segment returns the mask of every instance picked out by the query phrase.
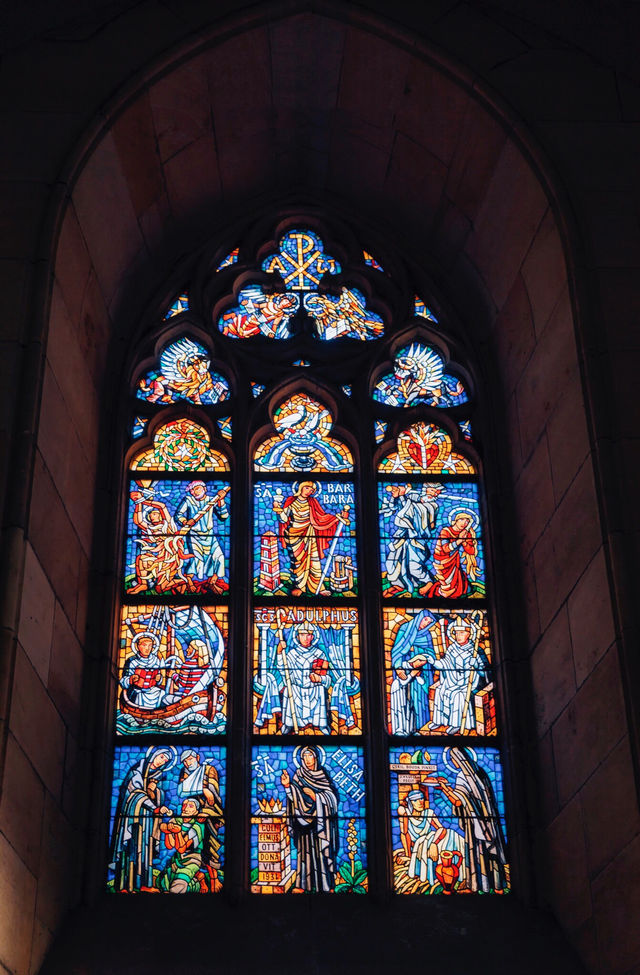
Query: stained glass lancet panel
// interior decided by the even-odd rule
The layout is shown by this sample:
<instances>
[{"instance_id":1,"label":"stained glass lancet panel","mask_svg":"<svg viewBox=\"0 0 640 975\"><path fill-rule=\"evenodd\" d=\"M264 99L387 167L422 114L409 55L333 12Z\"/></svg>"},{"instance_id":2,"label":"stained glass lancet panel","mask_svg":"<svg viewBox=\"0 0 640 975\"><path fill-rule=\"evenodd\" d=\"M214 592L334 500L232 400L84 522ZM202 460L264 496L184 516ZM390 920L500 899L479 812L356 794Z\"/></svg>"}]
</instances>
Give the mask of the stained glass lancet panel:
<instances>
[{"instance_id":1,"label":"stained glass lancet panel","mask_svg":"<svg viewBox=\"0 0 640 975\"><path fill-rule=\"evenodd\" d=\"M405 743L390 747L389 760L394 889L399 893L417 894L506 892L509 888L501 762L498 750L487 743L499 733L494 690L492 641L485 601L486 590L478 487L474 463L454 444L448 432L422 420L401 432L393 449L379 462L379 496L386 704L389 735Z\"/></svg>"},{"instance_id":2,"label":"stained glass lancet panel","mask_svg":"<svg viewBox=\"0 0 640 975\"><path fill-rule=\"evenodd\" d=\"M123 565L123 597L119 615L115 728L117 734L112 790L108 887L115 892L211 893L220 890L224 879L224 813L226 770L226 732L229 622L228 592L230 499L229 462L222 452L211 447L209 431L189 418L175 418L157 427L149 445L134 453L130 466L128 517Z\"/></svg>"},{"instance_id":3,"label":"stained glass lancet panel","mask_svg":"<svg viewBox=\"0 0 640 975\"><path fill-rule=\"evenodd\" d=\"M392 847L394 855L394 884L396 892L404 894L505 893L509 888L509 868L507 862L505 818L501 763L498 749L457 744L450 746L431 746L427 749L413 746L391 747L390 752L390 770L392 825Z\"/></svg>"},{"instance_id":4,"label":"stained glass lancet panel","mask_svg":"<svg viewBox=\"0 0 640 975\"><path fill-rule=\"evenodd\" d=\"M257 893L364 893L368 886L365 825L364 752L352 741L363 733L360 675L360 617L354 599L358 590L355 502L352 453L333 432L333 416L323 404L300 391L281 403L274 412L273 425L278 434L269 436L255 449L254 537L253 728L257 743L253 749L251 812L251 890ZM312 744L300 744L301 736L313 736Z\"/></svg>"}]
</instances>

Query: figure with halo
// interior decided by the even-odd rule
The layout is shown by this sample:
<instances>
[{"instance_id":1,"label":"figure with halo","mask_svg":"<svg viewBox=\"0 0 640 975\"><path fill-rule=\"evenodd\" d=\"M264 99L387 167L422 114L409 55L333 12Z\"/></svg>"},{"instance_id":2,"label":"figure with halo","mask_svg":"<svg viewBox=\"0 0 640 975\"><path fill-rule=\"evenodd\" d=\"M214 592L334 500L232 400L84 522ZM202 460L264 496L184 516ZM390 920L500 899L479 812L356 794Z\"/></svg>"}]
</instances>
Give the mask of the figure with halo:
<instances>
[{"instance_id":1,"label":"figure with halo","mask_svg":"<svg viewBox=\"0 0 640 975\"><path fill-rule=\"evenodd\" d=\"M480 618L471 619L468 615L459 614L447 625L447 647L444 655L432 661L433 669L439 673L439 679L434 685L432 718L428 728L443 727L447 733L468 733L476 728L475 710L473 704L475 692L486 684L488 664L480 648Z\"/></svg>"},{"instance_id":2,"label":"figure with halo","mask_svg":"<svg viewBox=\"0 0 640 975\"><path fill-rule=\"evenodd\" d=\"M312 481L302 481L293 485L293 493L282 502L279 495L274 499L273 508L280 522L279 531L280 543L287 551L291 565L292 583L291 595L320 595L335 548L335 544L345 525L349 525L349 509L346 505L338 516L325 511L315 496L319 490L319 484Z\"/></svg>"},{"instance_id":3,"label":"figure with halo","mask_svg":"<svg viewBox=\"0 0 640 975\"><path fill-rule=\"evenodd\" d=\"M436 581L419 591L429 598L458 598L473 594L473 584L478 574L478 546L476 532L478 517L474 512L466 508L455 508L449 512L449 523L441 529L434 549L432 567Z\"/></svg>"},{"instance_id":4,"label":"figure with halo","mask_svg":"<svg viewBox=\"0 0 640 975\"><path fill-rule=\"evenodd\" d=\"M120 787L113 825L110 865L115 874L114 891L134 892L154 889L153 878L153 865L160 833L160 820L163 815L172 815L172 811L163 803L162 778L177 761L177 752L173 746L151 746L140 760L129 768Z\"/></svg>"},{"instance_id":5,"label":"figure with halo","mask_svg":"<svg viewBox=\"0 0 640 975\"><path fill-rule=\"evenodd\" d=\"M286 769L282 772L281 781L287 795L287 816L290 823L297 856L295 888L299 891L318 892L331 892L335 888L339 847L338 814L339 798L337 790L324 765L325 758L323 748L315 745L304 745L294 749L294 761L297 767L292 777Z\"/></svg>"},{"instance_id":6,"label":"figure with halo","mask_svg":"<svg viewBox=\"0 0 640 975\"><path fill-rule=\"evenodd\" d=\"M443 753L443 763L456 776L453 786L443 777L438 777L438 782L444 794L451 803L458 818L460 829L464 831L465 843L465 872L469 889L473 892L487 892L504 893L509 887L506 847L499 807L489 775L481 766L473 749L467 746L446 748Z\"/></svg>"}]
</instances>

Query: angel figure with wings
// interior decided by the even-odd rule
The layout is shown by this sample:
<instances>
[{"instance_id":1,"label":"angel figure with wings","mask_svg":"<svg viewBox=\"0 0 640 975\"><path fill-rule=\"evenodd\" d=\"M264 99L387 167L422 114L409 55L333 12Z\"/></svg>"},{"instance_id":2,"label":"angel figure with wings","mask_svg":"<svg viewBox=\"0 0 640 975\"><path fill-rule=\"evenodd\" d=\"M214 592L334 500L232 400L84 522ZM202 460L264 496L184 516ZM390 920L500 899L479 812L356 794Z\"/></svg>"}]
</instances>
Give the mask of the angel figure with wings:
<instances>
[{"instance_id":1,"label":"angel figure with wings","mask_svg":"<svg viewBox=\"0 0 640 975\"><path fill-rule=\"evenodd\" d=\"M166 347L160 355L160 369L150 372L140 380L139 388L141 397L151 402L167 403L182 399L198 404L214 404L226 398L229 388L220 375L210 373L210 359L205 349L186 336Z\"/></svg>"}]
</instances>

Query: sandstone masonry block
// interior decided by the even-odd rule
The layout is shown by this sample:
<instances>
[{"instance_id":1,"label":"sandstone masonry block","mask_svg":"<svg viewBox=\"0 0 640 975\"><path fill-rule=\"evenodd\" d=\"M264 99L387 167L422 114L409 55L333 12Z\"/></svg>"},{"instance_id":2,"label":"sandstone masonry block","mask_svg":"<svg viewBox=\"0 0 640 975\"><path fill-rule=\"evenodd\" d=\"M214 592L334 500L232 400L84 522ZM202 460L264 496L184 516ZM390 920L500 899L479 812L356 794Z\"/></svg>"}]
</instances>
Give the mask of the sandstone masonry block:
<instances>
[{"instance_id":1,"label":"sandstone masonry block","mask_svg":"<svg viewBox=\"0 0 640 975\"><path fill-rule=\"evenodd\" d=\"M566 609L562 608L540 639L531 656L531 669L538 735L543 736L551 725L573 698L576 691L568 616Z\"/></svg>"},{"instance_id":2,"label":"sandstone masonry block","mask_svg":"<svg viewBox=\"0 0 640 975\"><path fill-rule=\"evenodd\" d=\"M2 797L0 804L0 829L15 851L34 875L37 873L39 863L44 789L42 782L12 734L8 738Z\"/></svg>"},{"instance_id":3,"label":"sandstone masonry block","mask_svg":"<svg viewBox=\"0 0 640 975\"><path fill-rule=\"evenodd\" d=\"M634 773L628 738L626 736L611 752L585 784L580 792L587 849L588 865L591 876L596 875L610 863L640 832L640 814L637 796L634 787Z\"/></svg>"},{"instance_id":4,"label":"sandstone masonry block","mask_svg":"<svg viewBox=\"0 0 640 975\"><path fill-rule=\"evenodd\" d=\"M19 639L41 680L45 681L48 674L55 603L55 597L48 580L30 544L27 543L25 554L25 565L24 580L18 632Z\"/></svg>"},{"instance_id":5,"label":"sandstone masonry block","mask_svg":"<svg viewBox=\"0 0 640 975\"><path fill-rule=\"evenodd\" d=\"M576 679L578 686L586 679L605 652L613 643L615 636L608 579L606 569L604 552L601 548L578 582L569 599L569 614Z\"/></svg>"},{"instance_id":6,"label":"sandstone masonry block","mask_svg":"<svg viewBox=\"0 0 640 975\"><path fill-rule=\"evenodd\" d=\"M21 974L28 972L30 957L37 881L4 837L0 835L0 902L2 906L0 913L0 960L9 972Z\"/></svg>"},{"instance_id":7,"label":"sandstone masonry block","mask_svg":"<svg viewBox=\"0 0 640 975\"><path fill-rule=\"evenodd\" d=\"M45 689L21 648L17 650L10 722L10 728L21 748L50 792L59 796L62 782L65 742L64 725Z\"/></svg>"},{"instance_id":8,"label":"sandstone masonry block","mask_svg":"<svg viewBox=\"0 0 640 975\"><path fill-rule=\"evenodd\" d=\"M616 649L613 647L605 656L579 690L574 699L556 721L553 728L553 741L558 779L558 790L561 803L566 803L594 772L620 740L625 732L624 704Z\"/></svg>"}]
</instances>

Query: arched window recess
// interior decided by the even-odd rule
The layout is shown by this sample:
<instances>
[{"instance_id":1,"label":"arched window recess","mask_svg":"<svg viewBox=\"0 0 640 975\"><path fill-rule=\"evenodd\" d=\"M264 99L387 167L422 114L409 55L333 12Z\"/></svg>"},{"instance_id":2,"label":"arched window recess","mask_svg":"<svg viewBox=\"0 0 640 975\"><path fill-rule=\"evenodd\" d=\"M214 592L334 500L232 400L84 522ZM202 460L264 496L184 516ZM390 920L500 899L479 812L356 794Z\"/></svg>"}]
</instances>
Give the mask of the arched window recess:
<instances>
[{"instance_id":1,"label":"arched window recess","mask_svg":"<svg viewBox=\"0 0 640 975\"><path fill-rule=\"evenodd\" d=\"M130 445L126 452L126 511L116 657L115 757L110 825L109 887L115 891L214 892L241 888L252 894L396 892L402 894L505 892L510 886L494 676L494 630L479 456L472 428L476 391L462 351L400 260L337 225L331 233L320 219L292 214L274 227L263 220L242 237L206 253L164 315L151 353L137 361L130 401Z\"/></svg>"}]
</instances>

